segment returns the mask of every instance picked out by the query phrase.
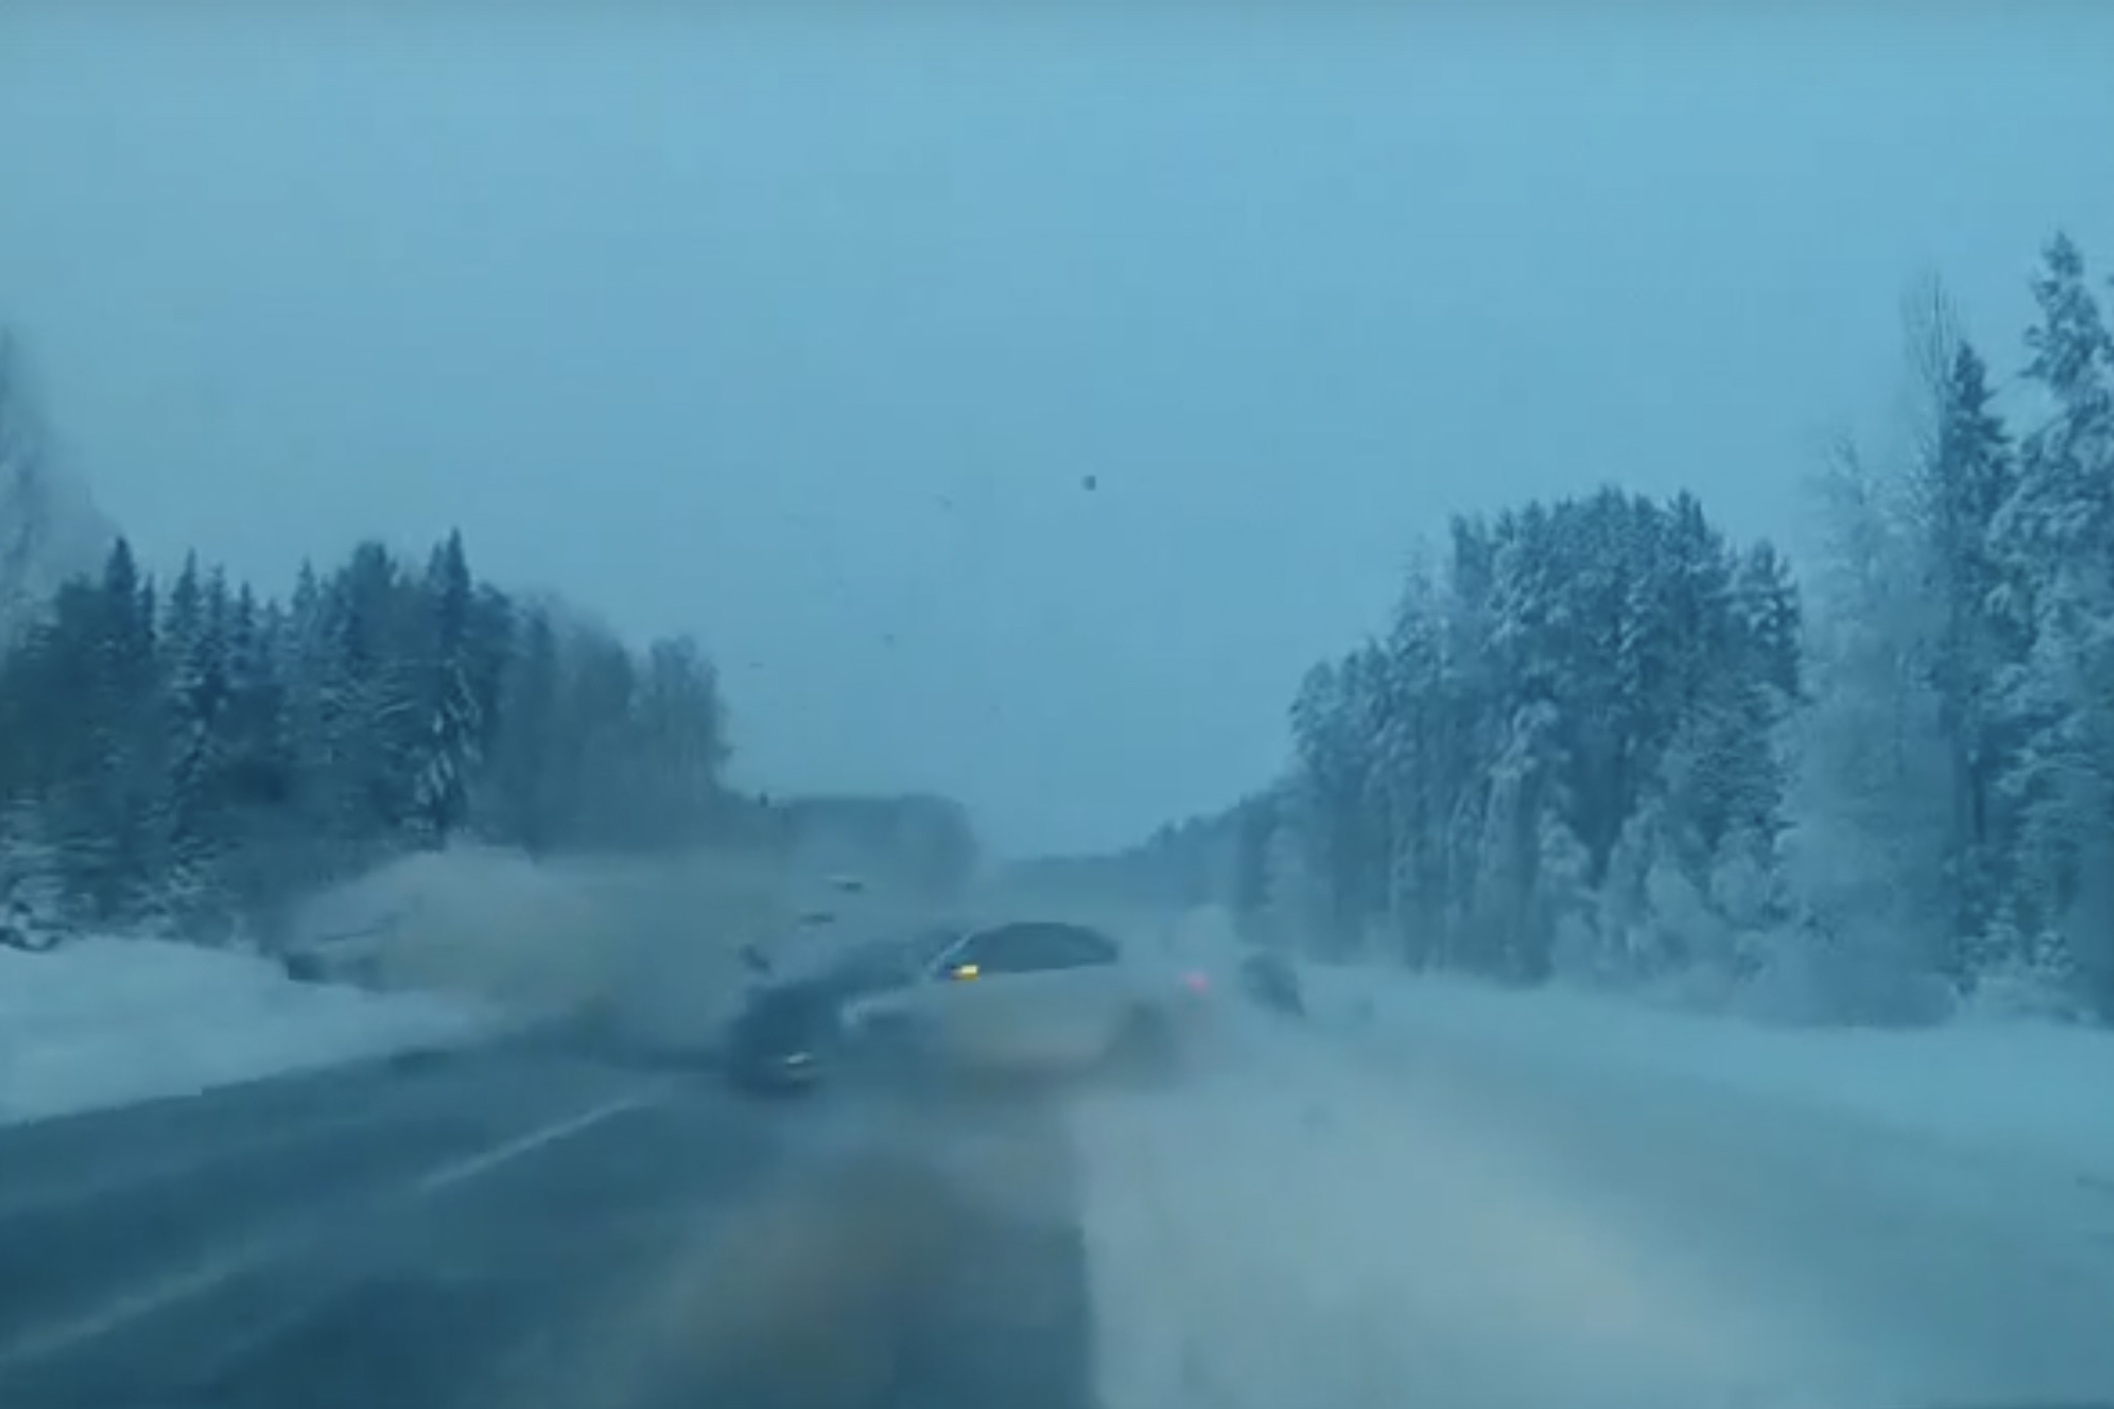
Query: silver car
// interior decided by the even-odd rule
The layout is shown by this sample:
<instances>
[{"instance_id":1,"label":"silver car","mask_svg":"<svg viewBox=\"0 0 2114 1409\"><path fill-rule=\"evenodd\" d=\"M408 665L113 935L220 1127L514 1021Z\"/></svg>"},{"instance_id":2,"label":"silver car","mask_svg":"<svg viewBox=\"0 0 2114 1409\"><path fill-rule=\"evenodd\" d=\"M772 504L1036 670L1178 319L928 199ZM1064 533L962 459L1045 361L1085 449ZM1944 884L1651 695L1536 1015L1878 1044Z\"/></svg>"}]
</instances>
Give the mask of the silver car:
<instances>
[{"instance_id":1,"label":"silver car","mask_svg":"<svg viewBox=\"0 0 2114 1409\"><path fill-rule=\"evenodd\" d=\"M843 1010L847 1027L857 1037L892 1040L947 1065L968 1070L1062 1074L1102 1068L1115 1058L1168 1056L1205 1005L1211 985L1204 975L1127 952L1115 938L1097 929L1065 922L1033 920L927 934L906 948L903 982L851 999Z\"/></svg>"}]
</instances>

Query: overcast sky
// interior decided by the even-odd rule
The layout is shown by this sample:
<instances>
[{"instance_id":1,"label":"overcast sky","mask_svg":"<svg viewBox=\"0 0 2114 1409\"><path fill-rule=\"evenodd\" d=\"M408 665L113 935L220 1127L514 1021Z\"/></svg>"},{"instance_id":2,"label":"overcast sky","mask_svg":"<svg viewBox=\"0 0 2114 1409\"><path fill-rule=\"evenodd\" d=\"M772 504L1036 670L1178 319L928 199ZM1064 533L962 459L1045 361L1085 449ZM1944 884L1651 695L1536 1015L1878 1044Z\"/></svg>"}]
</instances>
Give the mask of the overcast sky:
<instances>
[{"instance_id":1,"label":"overcast sky","mask_svg":"<svg viewBox=\"0 0 2114 1409\"><path fill-rule=\"evenodd\" d=\"M219 6L9 7L0 22L0 309L33 351L70 459L151 562L194 548L265 585L372 534L419 547L459 523L482 573L507 585L552 587L634 634L694 631L723 665L744 782L781 788L938 788L965 798L1009 850L1111 845L1267 780L1284 754L1284 707L1302 669L1383 622L1407 552L1451 513L1618 482L1655 493L1691 486L1734 531L1792 537L1818 447L1838 423L1881 413L1897 389L1899 301L1919 274L1942 273L2003 368L2013 368L2036 248L2060 224L2114 271L2114 9L1845 6L1833 20L1672 20L1675 6L1487 6L1499 19L1269 17L973 24L943 17L760 27L677 19L674 5L587 21L585 1L507 20L436 5L422 21Z\"/></svg>"}]
</instances>

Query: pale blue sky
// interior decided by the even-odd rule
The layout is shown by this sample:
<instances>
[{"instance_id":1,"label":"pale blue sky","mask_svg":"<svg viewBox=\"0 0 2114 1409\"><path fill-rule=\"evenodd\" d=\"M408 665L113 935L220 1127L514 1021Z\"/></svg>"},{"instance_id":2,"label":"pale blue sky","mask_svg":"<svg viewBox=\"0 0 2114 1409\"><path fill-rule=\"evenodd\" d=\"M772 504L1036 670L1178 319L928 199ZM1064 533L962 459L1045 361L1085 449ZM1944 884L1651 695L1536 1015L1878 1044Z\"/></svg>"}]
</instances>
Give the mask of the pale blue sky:
<instances>
[{"instance_id":1,"label":"pale blue sky","mask_svg":"<svg viewBox=\"0 0 2114 1409\"><path fill-rule=\"evenodd\" d=\"M368 534L417 545L460 523L483 573L561 591L634 633L694 630L723 664L745 780L782 788L931 786L963 796L1009 849L1109 845L1265 780L1283 756L1285 702L1303 667L1382 621L1405 553L1453 512L1619 482L1654 493L1692 486L1734 530L1791 535L1819 444L1840 420L1884 413L1896 389L1899 299L1918 274L1945 275L2001 366L2012 366L2036 247L2060 223L2114 269L2114 20L2089 7L1861 7L1829 19L1671 19L1675 6L1492 6L1476 24L1431 8L1303 20L1255 8L1209 23L1196 6L1144 21L850 20L828 10L777 29L680 19L671 5L591 20L545 5L530 18L297 16L249 7L107 5L0 17L0 307L35 351L71 459L151 560L196 548L267 584Z\"/></svg>"}]
</instances>

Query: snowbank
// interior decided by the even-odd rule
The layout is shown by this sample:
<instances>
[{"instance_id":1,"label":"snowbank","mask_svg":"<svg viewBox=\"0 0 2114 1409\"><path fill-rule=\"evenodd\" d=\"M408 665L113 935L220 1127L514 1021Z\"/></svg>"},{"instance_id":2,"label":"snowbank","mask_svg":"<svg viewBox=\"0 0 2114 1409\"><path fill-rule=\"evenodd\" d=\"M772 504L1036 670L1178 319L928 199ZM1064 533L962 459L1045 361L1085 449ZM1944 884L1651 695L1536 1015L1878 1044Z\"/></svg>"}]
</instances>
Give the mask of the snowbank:
<instances>
[{"instance_id":1,"label":"snowbank","mask_svg":"<svg viewBox=\"0 0 2114 1409\"><path fill-rule=\"evenodd\" d=\"M1534 1126L1482 1107L1473 1089L1429 1073L1404 1081L1357 1058L1338 1038L1287 1028L1274 1037L1248 1031L1223 1066L1169 1096L1115 1093L1080 1102L1071 1115L1081 1166L1101 1402L1109 1409L1366 1409L1379 1405L1445 1404L1460 1409L1561 1403L1574 1409L1662 1409L1738 1405L1886 1404L1886 1367L1816 1305L1761 1296L1717 1276L1706 1254L1612 1203L1533 1143Z\"/></svg>"},{"instance_id":2,"label":"snowbank","mask_svg":"<svg viewBox=\"0 0 2114 1409\"><path fill-rule=\"evenodd\" d=\"M1391 970L1307 967L1310 1022L1274 1022L1242 1005L1227 1010L1223 1042L1195 1078L1166 1093L1102 1092L1068 1112L1080 1173L1101 1402L1109 1409L1358 1409L1420 1402L1478 1409L1561 1403L1571 1409L1882 1409L1909 1403L2100 1403L2114 1393L2114 1342L2106 1333L2114 1264L2114 1036L2026 1024L1970 1024L1925 1031L1778 1030L1562 990L1518 993Z\"/></svg>"},{"instance_id":3,"label":"snowbank","mask_svg":"<svg viewBox=\"0 0 2114 1409\"><path fill-rule=\"evenodd\" d=\"M1590 1062L1706 1082L1755 1096L1803 1104L1964 1145L2041 1155L2114 1179L2114 1033L2019 1022L1965 1022L1929 1029L1778 1029L1730 1019L1686 1014L1569 990L1510 992L1459 980L1423 978L1386 968L1308 968L1309 996L1324 1014L1368 1022L1412 1051L1420 1034L1478 1043L1564 1066Z\"/></svg>"},{"instance_id":4,"label":"snowbank","mask_svg":"<svg viewBox=\"0 0 2114 1409\"><path fill-rule=\"evenodd\" d=\"M159 941L90 937L38 955L0 948L0 1122L14 1122L200 1090L214 1086L398 1051L468 1041L485 1031L488 1019L469 1005L435 997L377 994L291 982L277 963L257 956Z\"/></svg>"}]
</instances>

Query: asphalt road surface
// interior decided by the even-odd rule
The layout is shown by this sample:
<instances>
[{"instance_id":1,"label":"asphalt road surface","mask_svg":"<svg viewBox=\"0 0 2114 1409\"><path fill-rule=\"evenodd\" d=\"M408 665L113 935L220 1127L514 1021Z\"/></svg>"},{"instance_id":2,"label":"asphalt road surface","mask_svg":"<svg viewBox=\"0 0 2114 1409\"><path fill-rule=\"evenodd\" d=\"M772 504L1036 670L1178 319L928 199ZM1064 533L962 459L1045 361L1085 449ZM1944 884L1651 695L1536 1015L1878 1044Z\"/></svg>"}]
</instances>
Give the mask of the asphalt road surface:
<instances>
[{"instance_id":1,"label":"asphalt road surface","mask_svg":"<svg viewBox=\"0 0 2114 1409\"><path fill-rule=\"evenodd\" d=\"M1058 1125L1030 1105L911 1105L843 1091L791 1103L736 1098L708 1074L641 1071L545 1053L495 1052L341 1071L0 1131L0 1405L13 1409L815 1409L1084 1409L1091 1402L1081 1246Z\"/></svg>"}]
</instances>

